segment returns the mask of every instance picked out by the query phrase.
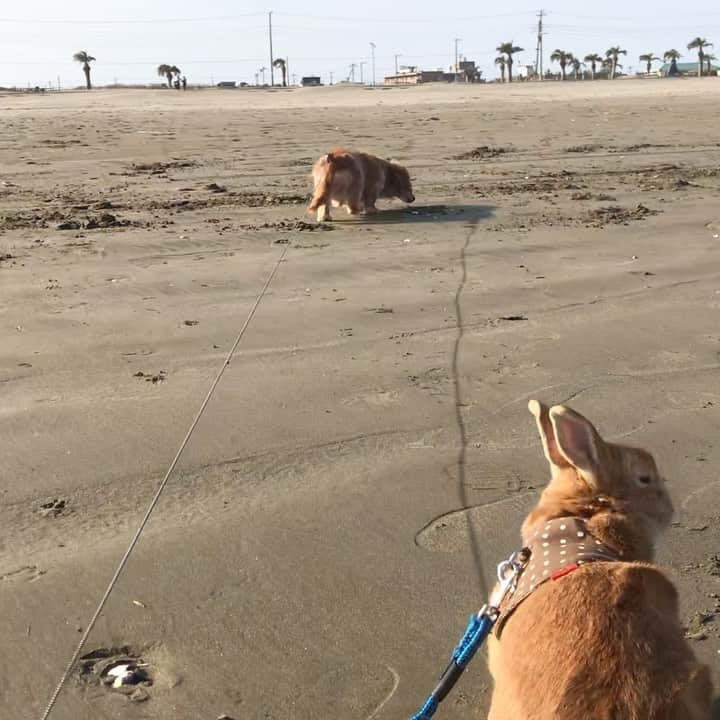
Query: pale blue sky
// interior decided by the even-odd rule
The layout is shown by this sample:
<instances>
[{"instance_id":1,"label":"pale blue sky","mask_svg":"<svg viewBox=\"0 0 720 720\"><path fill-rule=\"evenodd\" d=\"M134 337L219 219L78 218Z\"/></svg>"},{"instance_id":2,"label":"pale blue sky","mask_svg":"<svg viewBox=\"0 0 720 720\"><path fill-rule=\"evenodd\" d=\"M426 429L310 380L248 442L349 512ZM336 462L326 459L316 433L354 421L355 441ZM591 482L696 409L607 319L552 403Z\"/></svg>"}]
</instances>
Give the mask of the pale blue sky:
<instances>
[{"instance_id":1,"label":"pale blue sky","mask_svg":"<svg viewBox=\"0 0 720 720\"><path fill-rule=\"evenodd\" d=\"M45 85L59 76L64 87L82 84L81 68L71 62L72 53L83 48L98 58L93 71L95 83L156 81L155 68L162 61L179 65L191 83L230 80L253 82L256 71L269 64L266 11L274 10L275 55L289 58L291 74L320 74L326 83L332 70L336 81L347 77L350 63L370 60L370 41L377 45L377 80L394 68L394 53L403 53L398 63L417 65L427 70L452 64L455 37L461 38L460 53L478 62L488 77L495 77L494 48L502 41L511 40L525 48L518 61L532 63L535 55L537 11L541 5L522 1L493 5L472 0L454 0L446 4L424 0L363 0L357 4L315 0L311 3L294 0L229 1L156 0L151 4L141 0L95 0L27 0L0 8L0 85ZM720 7L715 0L697 0L686 5L675 0L609 0L591 5L573 0L554 0L546 9L545 64L551 51L557 47L582 56L619 44L628 51L625 67L638 68L637 55L651 50L659 55L674 46L692 60L684 46L698 34L717 42L720 57ZM369 62L364 69L365 79L371 75Z\"/></svg>"}]
</instances>

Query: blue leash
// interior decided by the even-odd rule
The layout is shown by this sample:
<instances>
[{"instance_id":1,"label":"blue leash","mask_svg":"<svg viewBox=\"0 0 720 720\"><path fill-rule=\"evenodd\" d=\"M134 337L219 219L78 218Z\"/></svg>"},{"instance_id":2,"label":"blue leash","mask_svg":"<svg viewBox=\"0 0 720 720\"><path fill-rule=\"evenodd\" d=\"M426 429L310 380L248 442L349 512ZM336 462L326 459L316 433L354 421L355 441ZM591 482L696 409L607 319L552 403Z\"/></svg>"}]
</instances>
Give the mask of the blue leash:
<instances>
[{"instance_id":1,"label":"blue leash","mask_svg":"<svg viewBox=\"0 0 720 720\"><path fill-rule=\"evenodd\" d=\"M430 720L434 715L440 703L452 689L477 651L491 631L500 614L499 607L507 594L514 591L518 578L529 558L529 551L524 549L512 554L510 558L497 566L498 585L491 596L489 603L485 605L471 618L461 639L453 651L451 659L435 688L427 698L419 711L412 716L411 720Z\"/></svg>"}]
</instances>

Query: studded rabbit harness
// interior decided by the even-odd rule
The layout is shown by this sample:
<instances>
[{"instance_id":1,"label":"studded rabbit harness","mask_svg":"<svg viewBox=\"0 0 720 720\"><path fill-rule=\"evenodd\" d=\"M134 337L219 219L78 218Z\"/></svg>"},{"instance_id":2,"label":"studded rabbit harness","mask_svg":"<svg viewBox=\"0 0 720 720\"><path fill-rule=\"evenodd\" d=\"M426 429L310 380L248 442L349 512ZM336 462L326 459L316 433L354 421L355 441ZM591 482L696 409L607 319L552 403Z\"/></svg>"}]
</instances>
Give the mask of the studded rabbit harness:
<instances>
[{"instance_id":1,"label":"studded rabbit harness","mask_svg":"<svg viewBox=\"0 0 720 720\"><path fill-rule=\"evenodd\" d=\"M500 608L500 616L494 628L495 635L499 638L505 623L516 607L532 593L538 586L549 580L557 580L575 570L583 564L600 561L617 561L621 559L617 553L606 546L589 532L583 519L578 517L560 517L549 521L535 532L528 546L530 557L513 592L507 595Z\"/></svg>"}]
</instances>

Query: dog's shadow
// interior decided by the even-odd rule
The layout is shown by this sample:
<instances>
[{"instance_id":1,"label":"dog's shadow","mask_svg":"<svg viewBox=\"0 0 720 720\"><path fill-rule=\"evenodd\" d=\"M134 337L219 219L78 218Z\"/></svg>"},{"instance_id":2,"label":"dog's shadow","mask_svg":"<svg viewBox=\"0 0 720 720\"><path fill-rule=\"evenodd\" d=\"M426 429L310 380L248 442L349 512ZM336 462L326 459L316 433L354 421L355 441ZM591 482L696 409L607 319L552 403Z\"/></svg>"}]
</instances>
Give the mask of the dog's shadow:
<instances>
[{"instance_id":1,"label":"dog's shadow","mask_svg":"<svg viewBox=\"0 0 720 720\"><path fill-rule=\"evenodd\" d=\"M340 222L387 225L392 224L407 224L443 222L453 222L476 223L494 216L495 207L490 205L444 204L434 205L412 205L402 208L393 208L385 210L379 210L378 214L364 215L354 217L340 216Z\"/></svg>"}]
</instances>

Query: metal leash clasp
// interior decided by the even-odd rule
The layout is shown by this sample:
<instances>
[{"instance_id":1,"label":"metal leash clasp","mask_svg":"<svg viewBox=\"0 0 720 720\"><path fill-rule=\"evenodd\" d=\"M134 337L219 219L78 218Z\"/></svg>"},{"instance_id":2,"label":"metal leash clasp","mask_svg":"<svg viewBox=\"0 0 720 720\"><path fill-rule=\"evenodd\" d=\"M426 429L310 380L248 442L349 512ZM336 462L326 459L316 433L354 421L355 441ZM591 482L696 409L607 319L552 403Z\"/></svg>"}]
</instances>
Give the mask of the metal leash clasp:
<instances>
[{"instance_id":1,"label":"metal leash clasp","mask_svg":"<svg viewBox=\"0 0 720 720\"><path fill-rule=\"evenodd\" d=\"M519 577L528 561L530 556L530 552L528 548L522 548L524 549L514 552L509 559L498 564L497 571L498 584L491 595L487 610L492 613L497 614L502 603L508 594L512 594L516 587Z\"/></svg>"}]
</instances>

